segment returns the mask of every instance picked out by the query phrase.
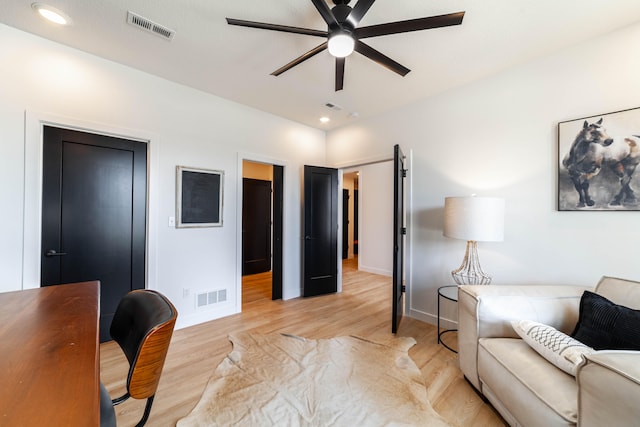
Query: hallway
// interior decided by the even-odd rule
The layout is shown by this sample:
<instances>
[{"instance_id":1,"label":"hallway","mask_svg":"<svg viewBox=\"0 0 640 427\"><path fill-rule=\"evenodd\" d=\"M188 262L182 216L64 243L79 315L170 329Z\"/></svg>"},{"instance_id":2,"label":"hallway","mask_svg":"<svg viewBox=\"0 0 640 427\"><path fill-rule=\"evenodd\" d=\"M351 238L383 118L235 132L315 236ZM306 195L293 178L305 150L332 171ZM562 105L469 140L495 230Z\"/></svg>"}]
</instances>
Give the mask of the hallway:
<instances>
[{"instance_id":1,"label":"hallway","mask_svg":"<svg viewBox=\"0 0 640 427\"><path fill-rule=\"evenodd\" d=\"M272 274L271 271L252 275L243 276L242 281L242 305L244 310L245 305L258 301L271 299L271 286ZM343 287L343 291L348 284L358 280L357 277L359 273L364 277L369 275L369 273L358 272L358 256L342 260Z\"/></svg>"}]
</instances>

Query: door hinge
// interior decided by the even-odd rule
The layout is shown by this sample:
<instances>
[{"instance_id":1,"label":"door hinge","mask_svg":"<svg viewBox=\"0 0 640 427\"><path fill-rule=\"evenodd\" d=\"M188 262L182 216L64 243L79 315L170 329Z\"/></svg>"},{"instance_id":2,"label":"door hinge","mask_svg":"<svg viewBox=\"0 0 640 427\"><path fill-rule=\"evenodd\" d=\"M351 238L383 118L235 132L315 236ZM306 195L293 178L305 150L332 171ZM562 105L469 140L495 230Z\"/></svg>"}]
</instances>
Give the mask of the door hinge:
<instances>
[{"instance_id":1,"label":"door hinge","mask_svg":"<svg viewBox=\"0 0 640 427\"><path fill-rule=\"evenodd\" d=\"M401 287L401 292L404 292L402 293L406 292L406 287L407 286L403 285Z\"/></svg>"},{"instance_id":2,"label":"door hinge","mask_svg":"<svg viewBox=\"0 0 640 427\"><path fill-rule=\"evenodd\" d=\"M408 177L407 176L408 169L403 169L402 172L402 177L404 178Z\"/></svg>"},{"instance_id":3,"label":"door hinge","mask_svg":"<svg viewBox=\"0 0 640 427\"><path fill-rule=\"evenodd\" d=\"M402 227L401 232L404 235L408 234L407 233L407 229L406 227Z\"/></svg>"}]
</instances>

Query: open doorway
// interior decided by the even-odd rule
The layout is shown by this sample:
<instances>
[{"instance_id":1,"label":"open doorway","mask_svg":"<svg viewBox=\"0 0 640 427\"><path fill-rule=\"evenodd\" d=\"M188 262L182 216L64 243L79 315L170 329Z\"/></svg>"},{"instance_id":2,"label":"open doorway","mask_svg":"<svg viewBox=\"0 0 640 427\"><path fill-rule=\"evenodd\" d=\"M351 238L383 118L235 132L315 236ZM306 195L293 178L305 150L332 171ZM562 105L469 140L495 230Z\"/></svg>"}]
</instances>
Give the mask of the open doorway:
<instances>
[{"instance_id":1,"label":"open doorway","mask_svg":"<svg viewBox=\"0 0 640 427\"><path fill-rule=\"evenodd\" d=\"M343 247L342 274L342 283L346 286L353 281L353 276L369 273L387 277L391 291L394 280L396 246L405 246L401 243L395 244L396 228L394 224L395 170L393 160L382 160L376 162L358 165L343 169L343 219L342 237L349 247ZM402 309L400 305L404 300L402 291L394 301L399 301L393 314L392 331L396 332ZM342 291L349 291L343 285ZM390 292L389 297L396 297ZM403 277L402 270L399 277ZM404 265L402 261L398 265Z\"/></svg>"},{"instance_id":2,"label":"open doorway","mask_svg":"<svg viewBox=\"0 0 640 427\"><path fill-rule=\"evenodd\" d=\"M242 306L261 300L282 299L282 229L283 193L283 166L244 160L242 164L242 246Z\"/></svg>"},{"instance_id":3,"label":"open doorway","mask_svg":"<svg viewBox=\"0 0 640 427\"><path fill-rule=\"evenodd\" d=\"M377 162L353 166L342 169L343 212L342 235L343 243L343 276L347 265L361 271L392 277L393 269L393 164L392 160L383 160Z\"/></svg>"},{"instance_id":4,"label":"open doorway","mask_svg":"<svg viewBox=\"0 0 640 427\"><path fill-rule=\"evenodd\" d=\"M358 230L359 226L358 221L359 175L359 170L343 172L343 186L342 239L342 256L343 264L347 263L351 266L357 268L358 246Z\"/></svg>"}]
</instances>

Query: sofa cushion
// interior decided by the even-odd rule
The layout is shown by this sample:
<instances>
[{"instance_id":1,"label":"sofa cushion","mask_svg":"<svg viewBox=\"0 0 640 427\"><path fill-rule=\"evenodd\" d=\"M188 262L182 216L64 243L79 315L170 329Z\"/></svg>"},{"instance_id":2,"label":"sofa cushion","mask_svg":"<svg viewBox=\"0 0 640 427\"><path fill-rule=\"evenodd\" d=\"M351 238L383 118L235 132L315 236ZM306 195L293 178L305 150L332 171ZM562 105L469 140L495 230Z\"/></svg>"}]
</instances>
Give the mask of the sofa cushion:
<instances>
[{"instance_id":1,"label":"sofa cushion","mask_svg":"<svg viewBox=\"0 0 640 427\"><path fill-rule=\"evenodd\" d=\"M574 331L571 336L581 342L598 350L607 349L630 350L640 350L640 310L634 310L614 303L602 296L585 290L581 299L578 322Z\"/></svg>"},{"instance_id":2,"label":"sofa cushion","mask_svg":"<svg viewBox=\"0 0 640 427\"><path fill-rule=\"evenodd\" d=\"M603 276L598 283L594 291L596 293L608 299L614 303L626 306L632 309L640 309L640 282L631 280L612 277L607 276Z\"/></svg>"},{"instance_id":3,"label":"sofa cushion","mask_svg":"<svg viewBox=\"0 0 640 427\"><path fill-rule=\"evenodd\" d=\"M518 425L532 427L565 426L571 426L577 424L577 398L578 390L575 378L552 365L521 339L517 338L481 338L479 342L478 359L478 369L483 395L488 387L491 391L491 397L487 396L495 407L508 408L509 414L502 414L507 419L516 419Z\"/></svg>"},{"instance_id":4,"label":"sofa cushion","mask_svg":"<svg viewBox=\"0 0 640 427\"><path fill-rule=\"evenodd\" d=\"M579 387L578 404L580 409L581 427L622 426L637 426L640 419L640 372L639 353L635 351L606 350L587 356L588 362L578 370L577 381Z\"/></svg>"},{"instance_id":5,"label":"sofa cushion","mask_svg":"<svg viewBox=\"0 0 640 427\"><path fill-rule=\"evenodd\" d=\"M528 320L514 321L511 322L516 332L525 342L546 359L557 367L571 375L575 376L578 368L585 360L583 356L594 352L595 350L588 346L548 325Z\"/></svg>"}]
</instances>

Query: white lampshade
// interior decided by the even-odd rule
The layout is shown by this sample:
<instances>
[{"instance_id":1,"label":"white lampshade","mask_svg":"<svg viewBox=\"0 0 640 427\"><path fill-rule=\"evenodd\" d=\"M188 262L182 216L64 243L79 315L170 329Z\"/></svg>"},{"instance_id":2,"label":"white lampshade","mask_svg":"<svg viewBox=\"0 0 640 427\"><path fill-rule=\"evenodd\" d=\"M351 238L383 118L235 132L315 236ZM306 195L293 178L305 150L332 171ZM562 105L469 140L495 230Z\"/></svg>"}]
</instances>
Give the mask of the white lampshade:
<instances>
[{"instance_id":1,"label":"white lampshade","mask_svg":"<svg viewBox=\"0 0 640 427\"><path fill-rule=\"evenodd\" d=\"M469 241L502 241L504 238L504 222L505 202L503 198L470 196L468 197L449 197L445 198L444 216L444 236Z\"/></svg>"},{"instance_id":2,"label":"white lampshade","mask_svg":"<svg viewBox=\"0 0 640 427\"><path fill-rule=\"evenodd\" d=\"M352 36L347 32L341 32L337 32L330 37L328 41L328 51L332 56L340 58L348 56L354 51L355 42Z\"/></svg>"}]
</instances>

